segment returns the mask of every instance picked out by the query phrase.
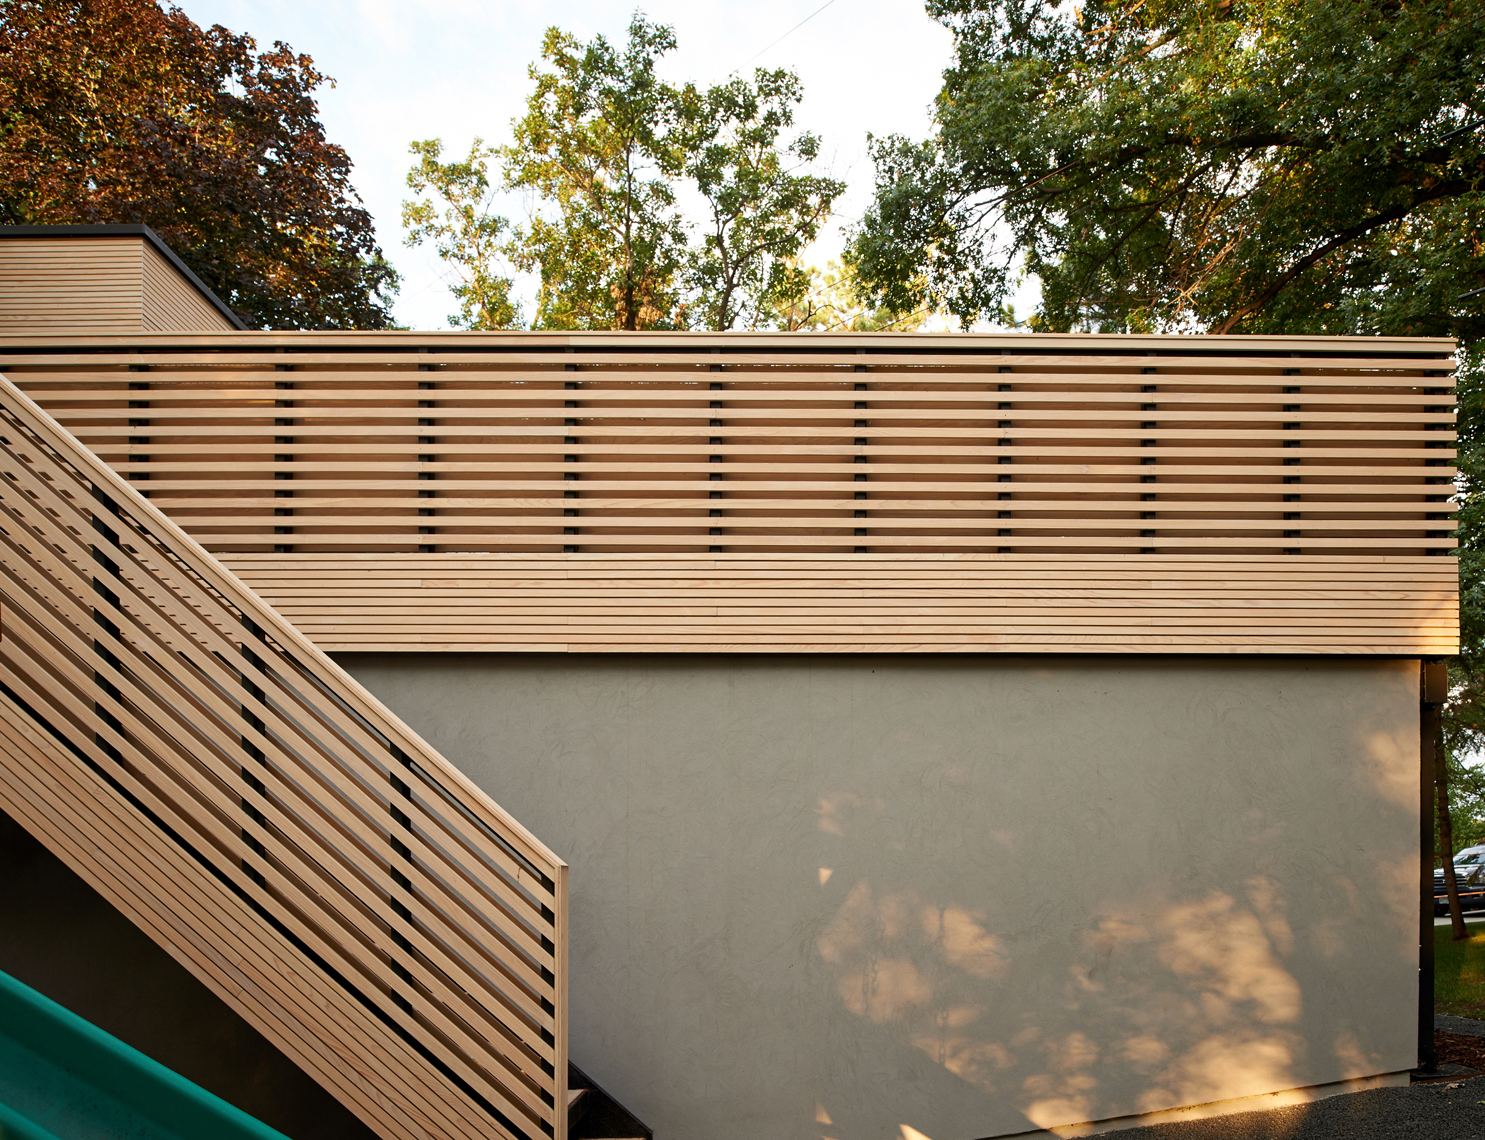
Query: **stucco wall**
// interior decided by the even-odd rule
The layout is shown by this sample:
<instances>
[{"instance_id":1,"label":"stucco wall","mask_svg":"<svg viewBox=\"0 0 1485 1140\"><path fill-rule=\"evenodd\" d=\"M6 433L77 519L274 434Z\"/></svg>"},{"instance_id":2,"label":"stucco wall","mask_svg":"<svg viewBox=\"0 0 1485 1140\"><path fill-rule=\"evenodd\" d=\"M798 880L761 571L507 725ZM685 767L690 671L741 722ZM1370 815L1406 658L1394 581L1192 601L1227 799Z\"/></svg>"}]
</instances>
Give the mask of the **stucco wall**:
<instances>
[{"instance_id":1,"label":"stucco wall","mask_svg":"<svg viewBox=\"0 0 1485 1140\"><path fill-rule=\"evenodd\" d=\"M1417 666L1415 661L1014 658L341 655L352 672L571 863L572 1058L667 1139L964 1140L1412 1068L1414 1063L1418 850Z\"/></svg>"}]
</instances>

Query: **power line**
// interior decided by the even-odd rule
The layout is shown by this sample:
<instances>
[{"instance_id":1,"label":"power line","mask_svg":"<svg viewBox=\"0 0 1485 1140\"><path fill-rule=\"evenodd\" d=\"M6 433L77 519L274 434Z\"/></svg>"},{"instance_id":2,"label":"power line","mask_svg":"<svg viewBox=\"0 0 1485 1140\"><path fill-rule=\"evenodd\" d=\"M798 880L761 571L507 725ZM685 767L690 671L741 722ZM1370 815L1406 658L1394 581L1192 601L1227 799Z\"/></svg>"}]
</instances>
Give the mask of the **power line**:
<instances>
[{"instance_id":1,"label":"power line","mask_svg":"<svg viewBox=\"0 0 1485 1140\"><path fill-rule=\"evenodd\" d=\"M826 3L812 13L741 65L733 69L733 74L747 66L777 45L835 2L835 0L826 0Z\"/></svg>"}]
</instances>

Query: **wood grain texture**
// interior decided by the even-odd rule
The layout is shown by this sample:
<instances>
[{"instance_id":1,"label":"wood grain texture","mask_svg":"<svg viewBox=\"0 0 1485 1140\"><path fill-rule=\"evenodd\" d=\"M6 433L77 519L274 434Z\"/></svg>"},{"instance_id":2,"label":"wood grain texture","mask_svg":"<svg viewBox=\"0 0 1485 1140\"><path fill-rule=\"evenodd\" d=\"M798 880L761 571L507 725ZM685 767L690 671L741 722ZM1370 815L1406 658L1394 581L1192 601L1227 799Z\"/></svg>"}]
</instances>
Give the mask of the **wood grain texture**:
<instances>
[{"instance_id":1,"label":"wood grain texture","mask_svg":"<svg viewBox=\"0 0 1485 1140\"><path fill-rule=\"evenodd\" d=\"M114 238L8 238L0 241L0 332L33 334L53 330L141 330L143 326L143 239L118 237Z\"/></svg>"},{"instance_id":2,"label":"wood grain texture","mask_svg":"<svg viewBox=\"0 0 1485 1140\"><path fill-rule=\"evenodd\" d=\"M56 331L77 334L81 332L221 332L232 326L143 236L89 236L75 237L0 237L0 333L31 335Z\"/></svg>"},{"instance_id":3,"label":"wood grain texture","mask_svg":"<svg viewBox=\"0 0 1485 1140\"><path fill-rule=\"evenodd\" d=\"M10 384L0 380L0 606L7 617L0 648L0 804L383 1137L565 1137L567 868L556 856L346 675L317 648Z\"/></svg>"},{"instance_id":4,"label":"wood grain texture","mask_svg":"<svg viewBox=\"0 0 1485 1140\"><path fill-rule=\"evenodd\" d=\"M227 321L175 267L148 242L142 242L143 261L142 304L143 329L150 332L173 331L208 331L225 330L231 327Z\"/></svg>"},{"instance_id":5,"label":"wood grain texture","mask_svg":"<svg viewBox=\"0 0 1485 1140\"><path fill-rule=\"evenodd\" d=\"M0 362L11 377L198 540L223 557L325 648L425 650L1433 653L1455 644L1452 341L1421 339L903 335L236 333L207 336L0 338Z\"/></svg>"},{"instance_id":6,"label":"wood grain texture","mask_svg":"<svg viewBox=\"0 0 1485 1140\"><path fill-rule=\"evenodd\" d=\"M1151 653L1444 655L1456 652L1458 635L1456 564L1452 558L1401 558L956 555L835 559L805 556L607 557L592 555L293 555L233 555L226 562L249 585L326 651L759 652Z\"/></svg>"},{"instance_id":7,"label":"wood grain texture","mask_svg":"<svg viewBox=\"0 0 1485 1140\"><path fill-rule=\"evenodd\" d=\"M221 554L488 553L917 555L937 553L1059 555L1424 556L1452 549L1452 341L1417 339L882 335L226 334L142 339L0 339L0 360L12 379L210 549Z\"/></svg>"}]
</instances>

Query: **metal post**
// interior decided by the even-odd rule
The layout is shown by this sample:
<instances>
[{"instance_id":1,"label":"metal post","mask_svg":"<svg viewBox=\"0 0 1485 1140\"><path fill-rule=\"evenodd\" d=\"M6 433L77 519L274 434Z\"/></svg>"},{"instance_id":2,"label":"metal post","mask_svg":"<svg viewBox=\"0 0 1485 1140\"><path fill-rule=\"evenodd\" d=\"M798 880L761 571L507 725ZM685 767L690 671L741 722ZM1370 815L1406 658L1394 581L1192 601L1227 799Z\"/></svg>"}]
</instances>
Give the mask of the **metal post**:
<instances>
[{"instance_id":1,"label":"metal post","mask_svg":"<svg viewBox=\"0 0 1485 1140\"><path fill-rule=\"evenodd\" d=\"M1447 695L1447 667L1442 661L1420 661L1420 893L1418 1024L1418 1068L1431 1073L1436 1067L1434 1040L1434 915L1433 870L1435 839L1434 809L1436 780L1435 742L1439 725L1440 708Z\"/></svg>"}]
</instances>

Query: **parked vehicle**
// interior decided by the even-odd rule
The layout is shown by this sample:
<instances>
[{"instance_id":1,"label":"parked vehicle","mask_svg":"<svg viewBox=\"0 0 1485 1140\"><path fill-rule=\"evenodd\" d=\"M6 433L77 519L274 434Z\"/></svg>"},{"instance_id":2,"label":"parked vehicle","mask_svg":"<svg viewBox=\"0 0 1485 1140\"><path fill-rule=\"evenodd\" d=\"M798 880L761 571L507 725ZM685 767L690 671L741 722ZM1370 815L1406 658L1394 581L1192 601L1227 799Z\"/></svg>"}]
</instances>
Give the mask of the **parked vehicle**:
<instances>
[{"instance_id":1,"label":"parked vehicle","mask_svg":"<svg viewBox=\"0 0 1485 1140\"><path fill-rule=\"evenodd\" d=\"M1463 865L1474 865L1485 864L1485 844L1469 847L1455 854L1454 859L1456 867Z\"/></svg>"},{"instance_id":2,"label":"parked vehicle","mask_svg":"<svg viewBox=\"0 0 1485 1140\"><path fill-rule=\"evenodd\" d=\"M1461 910L1465 911L1485 909L1485 845L1466 848L1453 858ZM1446 883L1443 868L1435 868L1434 874L1435 915L1447 914L1449 909Z\"/></svg>"}]
</instances>

